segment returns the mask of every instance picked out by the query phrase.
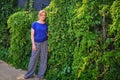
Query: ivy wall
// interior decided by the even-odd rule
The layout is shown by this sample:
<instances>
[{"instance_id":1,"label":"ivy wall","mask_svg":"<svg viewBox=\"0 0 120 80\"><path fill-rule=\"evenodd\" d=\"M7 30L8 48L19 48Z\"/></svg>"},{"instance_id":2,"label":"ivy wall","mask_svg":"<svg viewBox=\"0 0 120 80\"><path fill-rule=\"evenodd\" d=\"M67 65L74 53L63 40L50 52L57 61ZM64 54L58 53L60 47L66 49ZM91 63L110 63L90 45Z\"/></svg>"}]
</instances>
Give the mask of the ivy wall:
<instances>
[{"instance_id":1,"label":"ivy wall","mask_svg":"<svg viewBox=\"0 0 120 80\"><path fill-rule=\"evenodd\" d=\"M46 75L47 80L119 80L120 78L120 67L119 69L120 63L120 24L120 9L120 1L118 0L96 0L92 1L86 0L51 0L51 1L50 5L46 8L44 9L48 12L47 22L49 25L49 33L50 31L48 43L49 41L49 48L48 66L47 70ZM9 17L8 22L9 27L11 36L10 37L10 49L9 56L8 58L10 63L11 63L18 68L28 69L27 68L31 52L30 28L32 22L37 20L37 12L29 11L31 12L25 11L21 11L15 13Z\"/></svg>"}]
</instances>

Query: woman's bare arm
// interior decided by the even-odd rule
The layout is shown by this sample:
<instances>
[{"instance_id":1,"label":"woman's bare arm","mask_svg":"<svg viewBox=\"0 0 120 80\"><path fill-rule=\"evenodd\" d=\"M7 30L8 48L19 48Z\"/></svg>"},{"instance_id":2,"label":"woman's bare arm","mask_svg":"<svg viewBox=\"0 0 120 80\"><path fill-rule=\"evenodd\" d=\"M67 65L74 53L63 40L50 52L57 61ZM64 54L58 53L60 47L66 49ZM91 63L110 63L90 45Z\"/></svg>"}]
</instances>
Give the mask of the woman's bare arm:
<instances>
[{"instance_id":1,"label":"woman's bare arm","mask_svg":"<svg viewBox=\"0 0 120 80\"><path fill-rule=\"evenodd\" d=\"M31 36L32 46L32 50L35 51L36 51L36 47L34 39L34 29L31 29Z\"/></svg>"}]
</instances>

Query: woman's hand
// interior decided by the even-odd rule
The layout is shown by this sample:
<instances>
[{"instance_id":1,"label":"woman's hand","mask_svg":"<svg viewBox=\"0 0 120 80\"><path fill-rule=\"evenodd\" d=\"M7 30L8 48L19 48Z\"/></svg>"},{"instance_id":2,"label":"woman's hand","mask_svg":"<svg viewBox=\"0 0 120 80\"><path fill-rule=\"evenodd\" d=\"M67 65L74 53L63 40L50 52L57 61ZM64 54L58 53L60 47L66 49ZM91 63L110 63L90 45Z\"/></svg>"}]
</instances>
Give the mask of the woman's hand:
<instances>
[{"instance_id":1,"label":"woman's hand","mask_svg":"<svg viewBox=\"0 0 120 80\"><path fill-rule=\"evenodd\" d=\"M36 45L34 43L32 46L32 50L34 51L38 50L36 48Z\"/></svg>"}]
</instances>

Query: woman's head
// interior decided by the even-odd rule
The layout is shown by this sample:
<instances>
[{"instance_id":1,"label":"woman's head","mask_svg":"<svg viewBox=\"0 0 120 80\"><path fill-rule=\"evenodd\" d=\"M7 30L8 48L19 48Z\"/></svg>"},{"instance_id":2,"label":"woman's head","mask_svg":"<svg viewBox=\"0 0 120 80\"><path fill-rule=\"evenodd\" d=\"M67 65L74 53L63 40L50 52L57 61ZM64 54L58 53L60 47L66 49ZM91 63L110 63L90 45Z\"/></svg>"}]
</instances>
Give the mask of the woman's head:
<instances>
[{"instance_id":1,"label":"woman's head","mask_svg":"<svg viewBox=\"0 0 120 80\"><path fill-rule=\"evenodd\" d=\"M46 12L45 10L41 10L40 12L39 10L38 16L39 20L40 20L44 21L46 18L47 13Z\"/></svg>"}]
</instances>

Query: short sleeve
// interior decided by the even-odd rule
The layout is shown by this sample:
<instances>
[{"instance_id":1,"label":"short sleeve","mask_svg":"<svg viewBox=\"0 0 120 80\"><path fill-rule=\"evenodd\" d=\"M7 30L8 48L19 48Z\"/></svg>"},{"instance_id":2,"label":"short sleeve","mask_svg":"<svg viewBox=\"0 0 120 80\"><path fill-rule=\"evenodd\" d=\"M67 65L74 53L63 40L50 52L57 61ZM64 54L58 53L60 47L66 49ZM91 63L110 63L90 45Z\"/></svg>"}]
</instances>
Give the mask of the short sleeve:
<instances>
[{"instance_id":1,"label":"short sleeve","mask_svg":"<svg viewBox=\"0 0 120 80\"><path fill-rule=\"evenodd\" d=\"M36 22L33 22L31 26L32 29L35 29L35 26Z\"/></svg>"}]
</instances>

